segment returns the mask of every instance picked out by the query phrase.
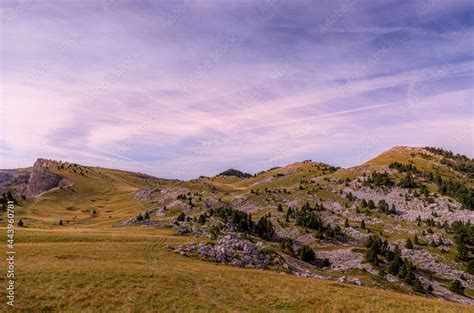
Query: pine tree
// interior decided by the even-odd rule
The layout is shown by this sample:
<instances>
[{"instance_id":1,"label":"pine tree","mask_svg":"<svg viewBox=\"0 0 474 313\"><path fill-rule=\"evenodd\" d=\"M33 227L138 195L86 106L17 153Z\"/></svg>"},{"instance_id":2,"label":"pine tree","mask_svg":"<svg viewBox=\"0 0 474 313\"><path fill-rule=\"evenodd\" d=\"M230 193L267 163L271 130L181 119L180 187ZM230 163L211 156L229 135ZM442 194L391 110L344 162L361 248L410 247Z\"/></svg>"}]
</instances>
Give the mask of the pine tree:
<instances>
[{"instance_id":1,"label":"pine tree","mask_svg":"<svg viewBox=\"0 0 474 313\"><path fill-rule=\"evenodd\" d=\"M415 292L424 293L425 293L424 287L423 286L420 280L416 277L415 277L413 285L413 289Z\"/></svg>"},{"instance_id":2,"label":"pine tree","mask_svg":"<svg viewBox=\"0 0 474 313\"><path fill-rule=\"evenodd\" d=\"M413 244L410 238L409 237L406 241L405 248L409 249L413 249L413 247L414 249Z\"/></svg>"},{"instance_id":3,"label":"pine tree","mask_svg":"<svg viewBox=\"0 0 474 313\"><path fill-rule=\"evenodd\" d=\"M297 253L300 260L307 262L309 262L315 260L315 255L314 251L311 247L307 245L304 245L298 249L298 253Z\"/></svg>"},{"instance_id":4,"label":"pine tree","mask_svg":"<svg viewBox=\"0 0 474 313\"><path fill-rule=\"evenodd\" d=\"M144 216L145 221L146 220L150 219L150 216L148 212L146 212Z\"/></svg>"},{"instance_id":5,"label":"pine tree","mask_svg":"<svg viewBox=\"0 0 474 313\"><path fill-rule=\"evenodd\" d=\"M464 294L464 288L459 280L456 280L452 282L449 288L452 292L460 294Z\"/></svg>"},{"instance_id":6,"label":"pine tree","mask_svg":"<svg viewBox=\"0 0 474 313\"><path fill-rule=\"evenodd\" d=\"M389 265L388 270L389 273L395 276L399 274L400 268L401 267L403 262L399 254L395 254L395 255L392 261Z\"/></svg>"},{"instance_id":7,"label":"pine tree","mask_svg":"<svg viewBox=\"0 0 474 313\"><path fill-rule=\"evenodd\" d=\"M347 228L350 227L348 219L346 218L344 226Z\"/></svg>"},{"instance_id":8,"label":"pine tree","mask_svg":"<svg viewBox=\"0 0 474 313\"><path fill-rule=\"evenodd\" d=\"M464 261L468 259L469 251L467 248L465 243L463 242L465 241L460 241L457 245L458 255L458 259Z\"/></svg>"},{"instance_id":9,"label":"pine tree","mask_svg":"<svg viewBox=\"0 0 474 313\"><path fill-rule=\"evenodd\" d=\"M474 259L472 259L468 262L467 267L467 268L466 272L472 275L474 274Z\"/></svg>"},{"instance_id":10,"label":"pine tree","mask_svg":"<svg viewBox=\"0 0 474 313\"><path fill-rule=\"evenodd\" d=\"M206 216L204 214L200 214L198 219L198 223L202 225L203 224L206 222Z\"/></svg>"},{"instance_id":11,"label":"pine tree","mask_svg":"<svg viewBox=\"0 0 474 313\"><path fill-rule=\"evenodd\" d=\"M364 219L362 219L360 227L363 229L366 229L366 227Z\"/></svg>"},{"instance_id":12,"label":"pine tree","mask_svg":"<svg viewBox=\"0 0 474 313\"><path fill-rule=\"evenodd\" d=\"M280 204L278 204L277 210L278 212L282 212L283 210L283 206Z\"/></svg>"},{"instance_id":13,"label":"pine tree","mask_svg":"<svg viewBox=\"0 0 474 313\"><path fill-rule=\"evenodd\" d=\"M289 222L289 218L293 216L293 209L290 207L289 207L286 214L286 222Z\"/></svg>"},{"instance_id":14,"label":"pine tree","mask_svg":"<svg viewBox=\"0 0 474 313\"><path fill-rule=\"evenodd\" d=\"M61 226L63 225L63 221L61 219L59 222L60 227Z\"/></svg>"},{"instance_id":15,"label":"pine tree","mask_svg":"<svg viewBox=\"0 0 474 313\"><path fill-rule=\"evenodd\" d=\"M416 234L414 237L414 244L419 245L419 239Z\"/></svg>"},{"instance_id":16,"label":"pine tree","mask_svg":"<svg viewBox=\"0 0 474 313\"><path fill-rule=\"evenodd\" d=\"M184 212L182 212L178 215L177 220L178 221L185 221L186 216Z\"/></svg>"},{"instance_id":17,"label":"pine tree","mask_svg":"<svg viewBox=\"0 0 474 313\"><path fill-rule=\"evenodd\" d=\"M367 206L367 201L364 199L363 198L360 204L361 209L362 208L366 208Z\"/></svg>"},{"instance_id":18,"label":"pine tree","mask_svg":"<svg viewBox=\"0 0 474 313\"><path fill-rule=\"evenodd\" d=\"M352 192L349 192L347 196L347 198L349 201L353 201L353 196Z\"/></svg>"},{"instance_id":19,"label":"pine tree","mask_svg":"<svg viewBox=\"0 0 474 313\"><path fill-rule=\"evenodd\" d=\"M427 289L428 293L432 294L431 293L433 292L433 288L431 284L429 284Z\"/></svg>"},{"instance_id":20,"label":"pine tree","mask_svg":"<svg viewBox=\"0 0 474 313\"><path fill-rule=\"evenodd\" d=\"M18 223L18 226L22 227L23 225L24 227L24 224L22 220L20 219Z\"/></svg>"}]
</instances>

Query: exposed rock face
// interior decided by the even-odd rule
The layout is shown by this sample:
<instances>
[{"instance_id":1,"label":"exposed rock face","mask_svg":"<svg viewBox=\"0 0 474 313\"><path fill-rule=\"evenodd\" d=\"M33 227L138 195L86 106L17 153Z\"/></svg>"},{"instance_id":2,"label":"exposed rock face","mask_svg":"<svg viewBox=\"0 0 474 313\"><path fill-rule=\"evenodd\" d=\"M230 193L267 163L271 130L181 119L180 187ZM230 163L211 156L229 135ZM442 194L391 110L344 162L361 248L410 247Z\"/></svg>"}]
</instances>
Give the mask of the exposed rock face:
<instances>
[{"instance_id":1,"label":"exposed rock face","mask_svg":"<svg viewBox=\"0 0 474 313\"><path fill-rule=\"evenodd\" d=\"M0 187L11 185L17 183L25 183L28 181L30 174L28 173L20 173L15 170L0 170Z\"/></svg>"},{"instance_id":2,"label":"exposed rock face","mask_svg":"<svg viewBox=\"0 0 474 313\"><path fill-rule=\"evenodd\" d=\"M430 280L420 275L420 279L425 286L430 285L432 286L433 290L432 294L438 298L456 302L470 305L474 305L474 300L472 299L452 292L438 282L433 280Z\"/></svg>"},{"instance_id":3,"label":"exposed rock face","mask_svg":"<svg viewBox=\"0 0 474 313\"><path fill-rule=\"evenodd\" d=\"M7 170L0 170L0 192L4 193L10 191L14 194L30 196L37 196L53 189L68 186L72 183L68 179L64 178L59 175L49 172L49 168L55 165L55 161L43 159L38 159L35 163L33 167L25 169Z\"/></svg>"},{"instance_id":4,"label":"exposed rock face","mask_svg":"<svg viewBox=\"0 0 474 313\"><path fill-rule=\"evenodd\" d=\"M370 188L362 185L363 177L359 177L360 182L355 181L351 183L349 187L343 188L346 193L351 192L356 198L360 199L373 200L376 204L381 200L385 200L390 206L394 205L400 217L413 222L419 217L423 219L431 218L434 211L437 215L437 221L444 222L451 222L456 220L460 220L465 222L474 220L474 211L463 209L461 205L456 201L447 197L438 195L433 198L434 203L427 203L424 199L414 197L406 188L393 187L388 190L377 188Z\"/></svg>"},{"instance_id":5,"label":"exposed rock face","mask_svg":"<svg viewBox=\"0 0 474 313\"><path fill-rule=\"evenodd\" d=\"M358 286L362 286L363 285L361 280L357 279L357 278L342 276L336 281L343 283L350 283L354 284Z\"/></svg>"},{"instance_id":6,"label":"exposed rock face","mask_svg":"<svg viewBox=\"0 0 474 313\"><path fill-rule=\"evenodd\" d=\"M243 267L256 268L267 268L273 266L278 266L281 261L277 258L273 258L268 253L264 253L258 249L257 245L246 239L240 239L235 235L228 234L221 238L215 245L202 242L198 244L190 244L186 246L182 245L177 248L180 253L184 254L188 253L195 254L215 262L224 263Z\"/></svg>"},{"instance_id":7,"label":"exposed rock face","mask_svg":"<svg viewBox=\"0 0 474 313\"><path fill-rule=\"evenodd\" d=\"M26 169L22 170L0 170L0 193L5 193L11 191L14 193L18 193L18 189L25 185L28 181L31 174L31 169Z\"/></svg>"},{"instance_id":8,"label":"exposed rock face","mask_svg":"<svg viewBox=\"0 0 474 313\"><path fill-rule=\"evenodd\" d=\"M163 217L165 214L163 208L158 208L154 209L146 210L138 214L144 217L147 213L150 217L149 219L143 219L145 218L140 219L139 220L138 215L133 217L129 219L113 225L113 227L122 227L138 225L146 225L152 227L161 227L168 226L170 227L175 224L169 224L159 220L152 219L151 217L156 216L157 217Z\"/></svg>"},{"instance_id":9,"label":"exposed rock face","mask_svg":"<svg viewBox=\"0 0 474 313\"><path fill-rule=\"evenodd\" d=\"M26 188L26 194L29 196L37 196L41 194L54 188L64 187L70 185L70 181L56 174L48 172L48 169L56 163L54 161L42 159L38 159L35 163L31 174L28 181Z\"/></svg>"},{"instance_id":10,"label":"exposed rock face","mask_svg":"<svg viewBox=\"0 0 474 313\"><path fill-rule=\"evenodd\" d=\"M158 187L154 186L146 186L136 191L134 194L135 199L143 201L151 201L156 199L160 197L161 191L162 190Z\"/></svg>"},{"instance_id":11,"label":"exposed rock face","mask_svg":"<svg viewBox=\"0 0 474 313\"><path fill-rule=\"evenodd\" d=\"M330 261L332 270L340 272L344 272L348 271L352 269L363 269L372 274L376 275L378 272L373 269L369 263L363 263L364 259L362 255L354 252L349 249L340 249L338 250L322 251L318 251L317 254L318 258L327 259Z\"/></svg>"},{"instance_id":12,"label":"exposed rock face","mask_svg":"<svg viewBox=\"0 0 474 313\"><path fill-rule=\"evenodd\" d=\"M463 286L470 288L474 288L474 276L460 270L458 270L449 265L445 262L441 262L432 254L428 251L419 249L408 249L402 248L401 251L402 257L410 260L418 267L433 273L437 276L445 279L450 281L459 280Z\"/></svg>"},{"instance_id":13,"label":"exposed rock face","mask_svg":"<svg viewBox=\"0 0 474 313\"><path fill-rule=\"evenodd\" d=\"M259 211L261 208L256 204L255 204L248 200L243 197L241 197L233 201L233 207L238 210L249 213L253 213Z\"/></svg>"}]
</instances>

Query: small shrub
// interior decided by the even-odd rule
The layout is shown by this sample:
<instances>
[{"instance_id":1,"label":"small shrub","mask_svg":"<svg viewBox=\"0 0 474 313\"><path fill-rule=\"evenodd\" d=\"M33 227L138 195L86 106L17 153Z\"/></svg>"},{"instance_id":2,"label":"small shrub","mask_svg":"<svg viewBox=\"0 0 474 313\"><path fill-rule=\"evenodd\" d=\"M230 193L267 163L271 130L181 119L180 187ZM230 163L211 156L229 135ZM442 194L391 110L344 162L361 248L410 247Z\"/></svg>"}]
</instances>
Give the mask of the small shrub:
<instances>
[{"instance_id":1,"label":"small shrub","mask_svg":"<svg viewBox=\"0 0 474 313\"><path fill-rule=\"evenodd\" d=\"M455 293L460 294L464 294L464 288L459 280L456 280L452 282L449 288L449 290Z\"/></svg>"},{"instance_id":2,"label":"small shrub","mask_svg":"<svg viewBox=\"0 0 474 313\"><path fill-rule=\"evenodd\" d=\"M297 253L300 260L307 262L310 262L315 260L315 253L313 249L309 246L307 245L303 245L303 246L299 248Z\"/></svg>"},{"instance_id":3,"label":"small shrub","mask_svg":"<svg viewBox=\"0 0 474 313\"><path fill-rule=\"evenodd\" d=\"M179 222L185 221L186 216L184 212L182 212L178 215L177 220L177 221L181 221Z\"/></svg>"}]
</instances>

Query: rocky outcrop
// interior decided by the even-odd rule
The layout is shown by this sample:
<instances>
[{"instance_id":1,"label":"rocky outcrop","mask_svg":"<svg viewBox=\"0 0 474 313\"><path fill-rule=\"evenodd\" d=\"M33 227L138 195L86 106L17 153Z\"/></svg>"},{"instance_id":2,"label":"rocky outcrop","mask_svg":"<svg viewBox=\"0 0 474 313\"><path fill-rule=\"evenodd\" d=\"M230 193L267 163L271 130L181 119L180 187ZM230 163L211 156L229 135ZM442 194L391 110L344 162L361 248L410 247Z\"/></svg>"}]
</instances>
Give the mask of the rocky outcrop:
<instances>
[{"instance_id":1,"label":"rocky outcrop","mask_svg":"<svg viewBox=\"0 0 474 313\"><path fill-rule=\"evenodd\" d=\"M358 286L362 286L363 284L361 280L357 278L349 277L345 276L341 276L337 281L341 283L350 283L354 284Z\"/></svg>"},{"instance_id":2,"label":"rocky outcrop","mask_svg":"<svg viewBox=\"0 0 474 313\"><path fill-rule=\"evenodd\" d=\"M402 248L401 251L402 257L408 259L421 269L428 271L441 278L451 281L458 280L466 287L470 288L474 288L474 275L471 275L463 271L456 269L452 266L450 266L447 260L442 260L445 262L441 262L440 257L436 257L428 251L420 249L408 249Z\"/></svg>"},{"instance_id":3,"label":"rocky outcrop","mask_svg":"<svg viewBox=\"0 0 474 313\"><path fill-rule=\"evenodd\" d=\"M0 194L10 191L14 194L18 194L20 189L25 187L27 183L31 174L31 168L27 169L11 170L0 170Z\"/></svg>"},{"instance_id":4,"label":"rocky outcrop","mask_svg":"<svg viewBox=\"0 0 474 313\"><path fill-rule=\"evenodd\" d=\"M202 242L198 244L192 243L188 245L181 245L177 247L178 252L184 255L188 254L197 255L211 261L249 268L260 268L279 267L281 264L281 260L277 257L273 256L261 249L255 244L248 240L239 238L240 237L232 233L224 236L215 244L206 243Z\"/></svg>"},{"instance_id":5,"label":"rocky outcrop","mask_svg":"<svg viewBox=\"0 0 474 313\"><path fill-rule=\"evenodd\" d=\"M9 191L16 195L33 196L38 196L54 189L71 185L71 183L68 179L49 171L52 166L56 165L55 161L43 159L38 159L31 168L10 170L0 170L0 192L5 193Z\"/></svg>"},{"instance_id":6,"label":"rocky outcrop","mask_svg":"<svg viewBox=\"0 0 474 313\"><path fill-rule=\"evenodd\" d=\"M69 180L57 174L52 173L47 170L55 164L54 161L42 159L38 159L34 164L33 169L26 186L26 195L31 196L37 196L43 193L51 190L57 188L69 186L71 184Z\"/></svg>"},{"instance_id":7,"label":"rocky outcrop","mask_svg":"<svg viewBox=\"0 0 474 313\"><path fill-rule=\"evenodd\" d=\"M362 254L354 252L350 249L337 249L339 250L318 251L317 254L318 258L327 259L330 261L331 266L331 270L339 272L346 272L354 269L358 269L365 270L370 273L374 275L378 274L369 263L365 263L364 259Z\"/></svg>"},{"instance_id":8,"label":"rocky outcrop","mask_svg":"<svg viewBox=\"0 0 474 313\"><path fill-rule=\"evenodd\" d=\"M363 186L363 181L367 178L363 177L358 177L359 181L355 180L348 186L343 189L346 194L351 192L354 197L358 199L373 200L376 204L381 200L385 200L389 206L394 205L400 218L413 222L419 217L423 219L433 218L433 212L437 214L436 221L445 222L449 223L456 220L460 220L465 222L474 220L474 211L463 209L460 203L452 199L445 196L431 194L433 203L428 203L423 197L415 197L411 191L405 188L393 187L387 190L382 188L372 188Z\"/></svg>"},{"instance_id":9,"label":"rocky outcrop","mask_svg":"<svg viewBox=\"0 0 474 313\"><path fill-rule=\"evenodd\" d=\"M161 188L154 186L150 185L142 188L136 191L134 194L135 199L142 201L150 201L155 200L160 197L161 192Z\"/></svg>"},{"instance_id":10,"label":"rocky outcrop","mask_svg":"<svg viewBox=\"0 0 474 313\"><path fill-rule=\"evenodd\" d=\"M135 216L129 219L113 225L111 226L116 227L122 227L133 226L144 225L152 227L163 227L167 226L172 227L173 224L166 223L160 220L153 219L153 217L162 217L166 214L163 208L157 208L155 209L146 210ZM143 218L148 214L149 218Z\"/></svg>"}]
</instances>

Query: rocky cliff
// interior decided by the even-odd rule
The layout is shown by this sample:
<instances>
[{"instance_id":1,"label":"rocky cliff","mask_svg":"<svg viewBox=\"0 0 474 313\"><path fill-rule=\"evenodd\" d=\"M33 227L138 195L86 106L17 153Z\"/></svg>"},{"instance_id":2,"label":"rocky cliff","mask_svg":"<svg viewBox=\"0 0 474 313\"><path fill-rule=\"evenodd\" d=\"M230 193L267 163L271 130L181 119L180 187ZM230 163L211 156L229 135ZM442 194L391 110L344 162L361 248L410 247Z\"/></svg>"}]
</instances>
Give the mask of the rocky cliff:
<instances>
[{"instance_id":1,"label":"rocky cliff","mask_svg":"<svg viewBox=\"0 0 474 313\"><path fill-rule=\"evenodd\" d=\"M69 180L57 174L50 172L49 169L57 163L55 161L43 159L38 159L31 168L14 170L2 170L0 173L0 192L6 192L10 191L14 194L28 196L37 196L53 189L67 186L71 184Z\"/></svg>"}]
</instances>

